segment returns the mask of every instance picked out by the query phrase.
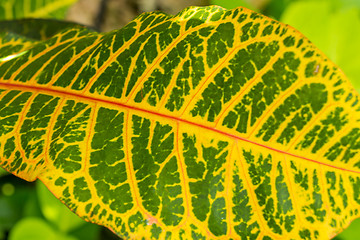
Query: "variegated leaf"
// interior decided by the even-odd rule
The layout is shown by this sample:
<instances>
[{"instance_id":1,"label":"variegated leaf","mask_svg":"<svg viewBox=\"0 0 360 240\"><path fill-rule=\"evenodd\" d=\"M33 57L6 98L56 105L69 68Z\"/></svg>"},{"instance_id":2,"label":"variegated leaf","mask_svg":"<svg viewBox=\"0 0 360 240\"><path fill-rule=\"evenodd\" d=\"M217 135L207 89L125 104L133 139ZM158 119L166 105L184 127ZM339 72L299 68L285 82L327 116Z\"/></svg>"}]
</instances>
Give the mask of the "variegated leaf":
<instances>
[{"instance_id":1,"label":"variegated leaf","mask_svg":"<svg viewBox=\"0 0 360 240\"><path fill-rule=\"evenodd\" d=\"M174 16L157 13L145 13L120 30L107 33L96 33L80 27L65 30L46 40L24 40L26 47L9 51L0 64L0 166L22 178L32 181L38 178L64 203L84 219L106 226L122 237L133 239L326 239L335 235L359 215L360 193L360 160L359 97L341 71L295 29L243 8L228 11L218 7L191 7ZM18 36L3 34L1 40L7 44L18 41Z\"/></svg>"}]
</instances>

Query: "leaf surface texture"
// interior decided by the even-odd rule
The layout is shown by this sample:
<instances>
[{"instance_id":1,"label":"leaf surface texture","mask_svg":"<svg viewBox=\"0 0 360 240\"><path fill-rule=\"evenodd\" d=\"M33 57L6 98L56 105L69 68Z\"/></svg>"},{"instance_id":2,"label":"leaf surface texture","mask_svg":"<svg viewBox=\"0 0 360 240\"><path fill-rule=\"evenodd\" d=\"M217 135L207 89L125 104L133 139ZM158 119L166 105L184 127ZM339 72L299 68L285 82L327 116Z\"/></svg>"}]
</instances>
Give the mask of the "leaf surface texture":
<instances>
[{"instance_id":1,"label":"leaf surface texture","mask_svg":"<svg viewBox=\"0 0 360 240\"><path fill-rule=\"evenodd\" d=\"M341 71L297 31L290 27L243 8L228 10L217 7L191 7L172 17L161 13L144 13L120 30L107 33L97 33L78 26L64 29L46 38L28 38L19 34L1 33L0 90L0 166L29 182L38 178L66 205L84 219L106 226L123 238L136 239L255 239L325 239L334 236L359 215L360 191L360 161L359 97Z\"/></svg>"}]
</instances>

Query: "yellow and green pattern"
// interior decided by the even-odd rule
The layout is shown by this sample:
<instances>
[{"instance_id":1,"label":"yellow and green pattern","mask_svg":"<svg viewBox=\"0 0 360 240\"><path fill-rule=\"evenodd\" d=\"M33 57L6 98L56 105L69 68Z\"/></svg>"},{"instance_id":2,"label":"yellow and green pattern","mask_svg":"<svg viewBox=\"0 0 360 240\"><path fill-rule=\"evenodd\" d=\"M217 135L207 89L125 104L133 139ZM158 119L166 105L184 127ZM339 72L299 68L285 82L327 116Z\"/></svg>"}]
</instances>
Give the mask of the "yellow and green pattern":
<instances>
[{"instance_id":1,"label":"yellow and green pattern","mask_svg":"<svg viewBox=\"0 0 360 240\"><path fill-rule=\"evenodd\" d=\"M78 0L0 0L0 20L7 20L25 18L49 18L62 19L66 14L67 9L74 3Z\"/></svg>"},{"instance_id":2,"label":"yellow and green pattern","mask_svg":"<svg viewBox=\"0 0 360 240\"><path fill-rule=\"evenodd\" d=\"M6 51L0 61L0 166L16 175L29 181L39 179L64 203L85 220L104 225L125 239L326 239L334 236L360 215L360 118L359 97L341 71L305 38L292 28L244 8L229 10L214 6L188 8L173 17L159 12L142 14L121 30L104 33L97 33L82 27L65 28L46 39L21 38L21 34L1 33L0 53Z\"/></svg>"}]
</instances>

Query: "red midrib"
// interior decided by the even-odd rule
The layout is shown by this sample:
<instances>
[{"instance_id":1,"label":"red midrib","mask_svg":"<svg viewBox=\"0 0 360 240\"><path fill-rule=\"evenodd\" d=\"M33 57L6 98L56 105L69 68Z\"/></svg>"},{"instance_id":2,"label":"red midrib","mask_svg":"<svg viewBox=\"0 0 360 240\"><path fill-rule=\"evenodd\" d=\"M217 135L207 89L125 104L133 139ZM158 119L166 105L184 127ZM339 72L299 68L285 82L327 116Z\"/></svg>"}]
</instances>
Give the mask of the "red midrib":
<instances>
[{"instance_id":1,"label":"red midrib","mask_svg":"<svg viewBox=\"0 0 360 240\"><path fill-rule=\"evenodd\" d=\"M56 95L69 96L73 97L76 99L83 99L87 101L97 102L101 102L106 104L118 106L132 110L134 110L169 119L191 125L211 131L227 136L234 139L250 143L269 150L288 155L297 158L316 163L321 165L340 170L355 173L360 174L360 171L351 170L335 166L312 159L274 148L246 139L211 127L206 126L177 117L171 116L156 112L132 106L130 106L112 101L89 96L84 96L77 93L71 92L67 92L62 90L56 89L47 88L38 86L29 86L21 84L16 83L12 83L0 82L0 86L4 86L8 89L20 89L28 90L32 92L52 93Z\"/></svg>"}]
</instances>

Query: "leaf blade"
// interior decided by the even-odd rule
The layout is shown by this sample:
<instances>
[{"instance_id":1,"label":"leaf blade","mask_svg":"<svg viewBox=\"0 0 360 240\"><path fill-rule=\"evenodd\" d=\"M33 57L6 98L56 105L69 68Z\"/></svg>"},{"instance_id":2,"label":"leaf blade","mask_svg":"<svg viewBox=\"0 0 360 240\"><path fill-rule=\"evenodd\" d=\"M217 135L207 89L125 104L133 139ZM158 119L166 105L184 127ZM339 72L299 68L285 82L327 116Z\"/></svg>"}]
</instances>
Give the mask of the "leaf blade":
<instances>
[{"instance_id":1,"label":"leaf blade","mask_svg":"<svg viewBox=\"0 0 360 240\"><path fill-rule=\"evenodd\" d=\"M0 133L4 143L2 166L17 175L30 180L40 178L68 207L87 220L105 225L124 238L146 237L159 238L202 237L206 238L253 237L323 238L331 236L347 225L357 212L359 171L357 166L358 96L341 72L296 31L265 17L241 8L229 11L216 7L187 9L173 17L158 13L143 14L120 31L100 34L80 29L68 29L43 42L35 44L25 55L1 64L0 70L1 108L5 128ZM347 210L339 216L339 209Z\"/></svg>"}]
</instances>

